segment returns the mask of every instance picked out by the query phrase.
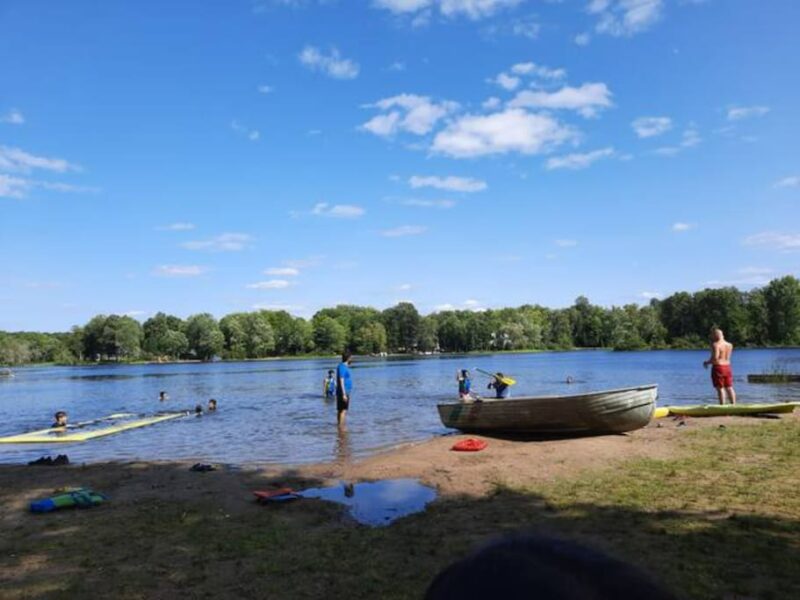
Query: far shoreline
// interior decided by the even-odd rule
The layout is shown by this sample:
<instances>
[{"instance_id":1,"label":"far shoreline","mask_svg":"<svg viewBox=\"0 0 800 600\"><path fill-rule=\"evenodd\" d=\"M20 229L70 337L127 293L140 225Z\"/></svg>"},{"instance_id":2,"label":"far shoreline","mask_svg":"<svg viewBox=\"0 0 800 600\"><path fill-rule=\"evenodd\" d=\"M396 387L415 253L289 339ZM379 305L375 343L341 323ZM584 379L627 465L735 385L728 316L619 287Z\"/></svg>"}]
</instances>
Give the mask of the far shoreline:
<instances>
[{"instance_id":1,"label":"far shoreline","mask_svg":"<svg viewBox=\"0 0 800 600\"><path fill-rule=\"evenodd\" d=\"M635 354L659 352L695 352L708 350L706 345L688 348L648 348L625 350L603 347L579 347L560 349L507 350L456 352L420 353L396 353L383 356L371 355L354 355L354 359L361 361L375 361L395 359L424 359L493 356L508 356L530 354L550 354L597 352L605 352L623 354ZM192 364L200 365L211 364L259 363L293 361L338 360L339 354L321 355L306 355L280 356L257 358L222 358L214 360L184 359L160 361L156 360L112 361L87 361L76 363L61 363L51 362L25 363L16 365L0 364L0 368L9 370L27 368L62 367L84 368L89 367L124 366L162 366ZM773 350L800 350L800 345L788 346L739 346L736 351Z\"/></svg>"}]
</instances>

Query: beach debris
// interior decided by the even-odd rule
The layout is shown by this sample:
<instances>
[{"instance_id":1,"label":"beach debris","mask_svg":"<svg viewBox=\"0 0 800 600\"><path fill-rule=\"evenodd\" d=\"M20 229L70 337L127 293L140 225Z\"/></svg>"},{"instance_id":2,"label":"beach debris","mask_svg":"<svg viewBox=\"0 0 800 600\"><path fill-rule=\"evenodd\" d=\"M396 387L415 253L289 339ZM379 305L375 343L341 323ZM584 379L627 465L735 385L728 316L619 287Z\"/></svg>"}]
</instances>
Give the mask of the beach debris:
<instances>
[{"instance_id":1,"label":"beach debris","mask_svg":"<svg viewBox=\"0 0 800 600\"><path fill-rule=\"evenodd\" d=\"M210 464L196 463L190 469L190 471L197 472L206 472L215 471L216 467Z\"/></svg>"},{"instance_id":2,"label":"beach debris","mask_svg":"<svg viewBox=\"0 0 800 600\"><path fill-rule=\"evenodd\" d=\"M69 459L67 455L59 455L54 459L50 456L43 456L36 460L28 462L28 466L58 466L69 465L70 463Z\"/></svg>"},{"instance_id":3,"label":"beach debris","mask_svg":"<svg viewBox=\"0 0 800 600\"><path fill-rule=\"evenodd\" d=\"M468 438L458 442L451 447L451 451L468 452L475 452L484 450L489 445L486 441L473 438Z\"/></svg>"},{"instance_id":4,"label":"beach debris","mask_svg":"<svg viewBox=\"0 0 800 600\"><path fill-rule=\"evenodd\" d=\"M30 503L30 511L34 513L45 513L50 512L64 508L89 508L100 505L108 500L107 496L87 488L79 487L81 488L70 488L63 490L57 490L53 496L43 499L34 501Z\"/></svg>"},{"instance_id":5,"label":"beach debris","mask_svg":"<svg viewBox=\"0 0 800 600\"><path fill-rule=\"evenodd\" d=\"M256 498L256 501L261 504L285 502L299 499L303 497L291 488L278 488L280 489L265 491L254 491L253 493Z\"/></svg>"}]
</instances>

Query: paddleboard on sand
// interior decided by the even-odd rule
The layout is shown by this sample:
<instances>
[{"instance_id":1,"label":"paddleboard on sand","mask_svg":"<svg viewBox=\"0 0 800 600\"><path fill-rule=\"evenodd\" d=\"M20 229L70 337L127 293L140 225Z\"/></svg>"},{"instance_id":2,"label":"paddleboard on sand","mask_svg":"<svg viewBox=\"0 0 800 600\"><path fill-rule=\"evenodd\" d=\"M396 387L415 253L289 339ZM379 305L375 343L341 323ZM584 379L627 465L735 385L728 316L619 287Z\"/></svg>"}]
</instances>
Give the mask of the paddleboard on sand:
<instances>
[{"instance_id":1,"label":"paddleboard on sand","mask_svg":"<svg viewBox=\"0 0 800 600\"><path fill-rule=\"evenodd\" d=\"M657 411L667 410L669 415L679 415L696 417L713 416L727 416L746 415L769 414L785 414L793 412L798 403L775 403L773 404L732 404L720 405L716 404L688 406L672 406L659 408Z\"/></svg>"}]
</instances>

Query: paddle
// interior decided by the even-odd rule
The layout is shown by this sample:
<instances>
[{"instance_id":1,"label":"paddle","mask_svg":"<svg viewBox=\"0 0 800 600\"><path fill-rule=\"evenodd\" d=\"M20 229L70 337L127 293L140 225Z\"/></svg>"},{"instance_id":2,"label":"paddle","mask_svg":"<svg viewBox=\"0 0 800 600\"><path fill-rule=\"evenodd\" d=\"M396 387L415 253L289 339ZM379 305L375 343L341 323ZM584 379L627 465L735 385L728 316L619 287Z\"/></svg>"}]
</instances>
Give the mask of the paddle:
<instances>
[{"instance_id":1,"label":"paddle","mask_svg":"<svg viewBox=\"0 0 800 600\"><path fill-rule=\"evenodd\" d=\"M512 378L504 376L502 377L497 377L497 375L484 370L474 366L474 370L490 377L498 379L503 383L509 386L512 386L516 384L516 380Z\"/></svg>"}]
</instances>

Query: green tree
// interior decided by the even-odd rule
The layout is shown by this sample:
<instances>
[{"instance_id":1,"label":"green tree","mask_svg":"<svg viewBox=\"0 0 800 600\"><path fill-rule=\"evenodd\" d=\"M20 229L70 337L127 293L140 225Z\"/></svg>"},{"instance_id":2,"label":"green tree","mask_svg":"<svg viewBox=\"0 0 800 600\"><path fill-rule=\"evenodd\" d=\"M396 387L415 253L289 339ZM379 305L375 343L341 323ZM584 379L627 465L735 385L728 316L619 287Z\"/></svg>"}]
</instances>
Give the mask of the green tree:
<instances>
[{"instance_id":1,"label":"green tree","mask_svg":"<svg viewBox=\"0 0 800 600\"><path fill-rule=\"evenodd\" d=\"M329 353L334 354L342 352L347 342L348 334L348 330L332 317L321 315L323 316L317 316L312 320L313 336L316 351L323 353Z\"/></svg>"},{"instance_id":2,"label":"green tree","mask_svg":"<svg viewBox=\"0 0 800 600\"><path fill-rule=\"evenodd\" d=\"M402 302L382 312L382 318L387 334L389 347L395 350L409 352L416 350L421 318L413 304L406 302Z\"/></svg>"},{"instance_id":3,"label":"green tree","mask_svg":"<svg viewBox=\"0 0 800 600\"><path fill-rule=\"evenodd\" d=\"M385 328L381 322L374 321L364 324L356 333L352 342L352 347L355 352L361 354L378 354L387 351L387 336Z\"/></svg>"},{"instance_id":4,"label":"green tree","mask_svg":"<svg viewBox=\"0 0 800 600\"><path fill-rule=\"evenodd\" d=\"M225 339L223 334L216 320L213 316L207 313L201 313L189 317L186 322L186 335L189 345L190 350L195 356L201 360L210 360L221 353L224 347Z\"/></svg>"},{"instance_id":5,"label":"green tree","mask_svg":"<svg viewBox=\"0 0 800 600\"><path fill-rule=\"evenodd\" d=\"M768 322L769 338L772 343L785 345L800 343L800 281L791 275L771 281L764 289L764 297L768 313Z\"/></svg>"},{"instance_id":6,"label":"green tree","mask_svg":"<svg viewBox=\"0 0 800 600\"><path fill-rule=\"evenodd\" d=\"M232 313L222 318L219 323L220 330L223 334L225 341L224 345L226 358L237 359L243 359L248 357L248 339L246 319L247 315L244 313Z\"/></svg>"}]
</instances>

